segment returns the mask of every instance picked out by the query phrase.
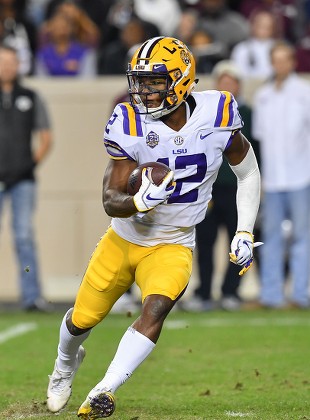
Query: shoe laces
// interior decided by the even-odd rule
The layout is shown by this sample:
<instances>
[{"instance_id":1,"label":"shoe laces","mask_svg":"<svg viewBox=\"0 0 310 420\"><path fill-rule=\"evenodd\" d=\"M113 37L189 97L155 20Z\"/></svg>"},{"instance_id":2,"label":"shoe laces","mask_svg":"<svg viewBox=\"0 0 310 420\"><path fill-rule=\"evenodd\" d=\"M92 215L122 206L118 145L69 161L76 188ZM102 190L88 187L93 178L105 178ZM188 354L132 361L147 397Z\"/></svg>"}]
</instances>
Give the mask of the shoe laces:
<instances>
[{"instance_id":1,"label":"shoe laces","mask_svg":"<svg viewBox=\"0 0 310 420\"><path fill-rule=\"evenodd\" d=\"M57 371L52 375L48 375L51 380L51 385L50 390L51 388L52 392L58 395L61 395L66 387L68 386L68 382L69 382L72 375L73 374L69 372L67 373L63 372L62 375L59 371L55 370Z\"/></svg>"}]
</instances>

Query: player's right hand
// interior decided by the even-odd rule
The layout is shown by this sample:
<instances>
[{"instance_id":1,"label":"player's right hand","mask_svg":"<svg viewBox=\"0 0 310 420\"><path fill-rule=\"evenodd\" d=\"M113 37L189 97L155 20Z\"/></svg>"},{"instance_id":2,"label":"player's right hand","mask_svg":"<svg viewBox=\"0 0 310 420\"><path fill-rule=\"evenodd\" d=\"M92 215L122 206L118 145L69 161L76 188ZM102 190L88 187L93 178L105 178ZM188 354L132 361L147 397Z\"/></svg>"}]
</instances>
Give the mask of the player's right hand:
<instances>
[{"instance_id":1,"label":"player's right hand","mask_svg":"<svg viewBox=\"0 0 310 420\"><path fill-rule=\"evenodd\" d=\"M133 197L134 203L136 207L139 212L145 212L152 209L167 200L174 191L176 184L177 183L173 182L174 175L173 171L169 171L163 180L160 185L153 184L149 179L147 175L147 168L144 168L142 172L142 182L139 190Z\"/></svg>"}]
</instances>

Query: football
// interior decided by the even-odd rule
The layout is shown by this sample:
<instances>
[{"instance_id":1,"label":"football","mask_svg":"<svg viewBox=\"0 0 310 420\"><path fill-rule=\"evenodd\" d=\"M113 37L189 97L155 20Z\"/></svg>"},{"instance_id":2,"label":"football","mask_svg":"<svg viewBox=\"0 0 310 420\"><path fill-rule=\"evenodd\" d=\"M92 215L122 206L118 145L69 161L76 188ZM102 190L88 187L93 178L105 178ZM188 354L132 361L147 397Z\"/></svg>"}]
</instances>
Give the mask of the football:
<instances>
[{"instance_id":1,"label":"football","mask_svg":"<svg viewBox=\"0 0 310 420\"><path fill-rule=\"evenodd\" d=\"M142 171L145 167L149 168L148 175L149 180L156 185L160 185L160 184L170 170L168 166L162 163L158 162L148 162L138 166L138 167L133 170L128 179L127 186L127 190L128 194L133 196L137 193L141 185L142 179Z\"/></svg>"}]
</instances>

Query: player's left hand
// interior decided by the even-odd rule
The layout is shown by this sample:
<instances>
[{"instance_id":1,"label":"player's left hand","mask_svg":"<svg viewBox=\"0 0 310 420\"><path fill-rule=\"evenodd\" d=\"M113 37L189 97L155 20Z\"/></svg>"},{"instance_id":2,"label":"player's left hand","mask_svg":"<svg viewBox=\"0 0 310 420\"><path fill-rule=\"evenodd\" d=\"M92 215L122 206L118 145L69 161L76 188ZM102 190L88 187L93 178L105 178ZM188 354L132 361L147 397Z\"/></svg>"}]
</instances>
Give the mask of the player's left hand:
<instances>
[{"instance_id":1,"label":"player's left hand","mask_svg":"<svg viewBox=\"0 0 310 420\"><path fill-rule=\"evenodd\" d=\"M247 272L253 263L253 248L264 244L261 242L254 242L254 236L249 232L241 231L236 233L231 243L231 253L229 254L231 262L238 265L243 266L242 270L238 274L242 276L246 272Z\"/></svg>"}]
</instances>

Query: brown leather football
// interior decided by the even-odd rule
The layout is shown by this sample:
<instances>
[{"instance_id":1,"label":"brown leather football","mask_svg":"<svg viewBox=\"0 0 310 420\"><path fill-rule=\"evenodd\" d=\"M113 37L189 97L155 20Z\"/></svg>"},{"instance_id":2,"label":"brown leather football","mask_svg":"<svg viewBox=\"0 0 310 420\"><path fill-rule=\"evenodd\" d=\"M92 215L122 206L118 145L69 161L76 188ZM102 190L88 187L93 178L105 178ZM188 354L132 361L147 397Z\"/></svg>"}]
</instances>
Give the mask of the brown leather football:
<instances>
[{"instance_id":1,"label":"brown leather football","mask_svg":"<svg viewBox=\"0 0 310 420\"><path fill-rule=\"evenodd\" d=\"M168 166L162 163L158 162L148 162L138 166L138 167L133 170L128 179L127 187L127 191L129 195L135 195L139 189L141 185L142 179L142 171L146 166L148 169L148 177L151 182L157 185L161 185L160 184L170 170Z\"/></svg>"}]
</instances>

